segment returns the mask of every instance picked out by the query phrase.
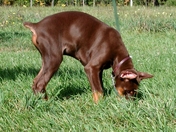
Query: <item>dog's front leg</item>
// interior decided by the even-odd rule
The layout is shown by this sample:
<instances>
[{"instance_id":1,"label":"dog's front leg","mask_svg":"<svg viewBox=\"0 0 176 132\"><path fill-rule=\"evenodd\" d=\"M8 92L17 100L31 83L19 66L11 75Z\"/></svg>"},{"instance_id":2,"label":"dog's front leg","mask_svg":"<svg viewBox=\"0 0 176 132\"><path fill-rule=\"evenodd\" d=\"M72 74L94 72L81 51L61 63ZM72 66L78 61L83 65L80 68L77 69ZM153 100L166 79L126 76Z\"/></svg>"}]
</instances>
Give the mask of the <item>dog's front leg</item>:
<instances>
[{"instance_id":1,"label":"dog's front leg","mask_svg":"<svg viewBox=\"0 0 176 132\"><path fill-rule=\"evenodd\" d=\"M103 97L102 81L102 71L97 67L89 65L86 65L85 68L84 67L86 73L88 77L88 79L90 83L91 89L93 93L93 99L95 103L98 103L98 100L102 97Z\"/></svg>"}]
</instances>

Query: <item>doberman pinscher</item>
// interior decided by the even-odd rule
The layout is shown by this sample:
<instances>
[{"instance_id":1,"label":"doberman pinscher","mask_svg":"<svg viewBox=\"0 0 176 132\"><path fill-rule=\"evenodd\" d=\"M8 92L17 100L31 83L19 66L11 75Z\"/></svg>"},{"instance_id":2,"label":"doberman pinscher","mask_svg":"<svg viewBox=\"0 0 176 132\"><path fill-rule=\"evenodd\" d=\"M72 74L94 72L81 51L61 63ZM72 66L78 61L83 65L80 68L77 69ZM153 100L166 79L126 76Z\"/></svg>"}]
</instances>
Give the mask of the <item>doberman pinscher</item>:
<instances>
[{"instance_id":1,"label":"doberman pinscher","mask_svg":"<svg viewBox=\"0 0 176 132\"><path fill-rule=\"evenodd\" d=\"M87 75L93 94L93 98L94 102L98 102L99 98L103 95L103 89L102 74L103 70L112 67L113 71L114 80L116 89L120 95L125 95L126 99L131 96L135 96L137 90L140 82L143 79L154 77L152 75L145 73L136 71L133 66L132 60L126 48L118 31L102 22L94 17L88 14L82 12L72 11L68 11L55 14L47 17L37 23L25 22L24 26L28 28L32 31L32 41L33 43L40 53L42 58L42 66L39 73L34 79L32 88L35 93L41 92L46 94L45 98L47 99L46 90L46 86L53 75L58 69L62 61L64 55L68 55L75 58L81 62Z\"/></svg>"}]
</instances>

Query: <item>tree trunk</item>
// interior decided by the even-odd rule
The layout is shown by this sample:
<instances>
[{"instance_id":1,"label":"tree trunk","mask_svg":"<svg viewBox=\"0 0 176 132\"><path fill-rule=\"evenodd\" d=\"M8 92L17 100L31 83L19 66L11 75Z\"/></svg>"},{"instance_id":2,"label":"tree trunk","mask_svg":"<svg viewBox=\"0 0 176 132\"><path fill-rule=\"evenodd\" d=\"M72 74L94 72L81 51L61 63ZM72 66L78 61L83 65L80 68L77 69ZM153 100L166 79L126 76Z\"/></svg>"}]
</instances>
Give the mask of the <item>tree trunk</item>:
<instances>
[{"instance_id":1,"label":"tree trunk","mask_svg":"<svg viewBox=\"0 0 176 132\"><path fill-rule=\"evenodd\" d=\"M95 7L95 0L93 0L93 7Z\"/></svg>"},{"instance_id":2,"label":"tree trunk","mask_svg":"<svg viewBox=\"0 0 176 132\"><path fill-rule=\"evenodd\" d=\"M32 7L32 0L30 0L30 7Z\"/></svg>"},{"instance_id":3,"label":"tree trunk","mask_svg":"<svg viewBox=\"0 0 176 132\"><path fill-rule=\"evenodd\" d=\"M83 8L85 5L84 4L84 0L82 2Z\"/></svg>"},{"instance_id":4,"label":"tree trunk","mask_svg":"<svg viewBox=\"0 0 176 132\"><path fill-rule=\"evenodd\" d=\"M54 7L54 0L52 0L51 6Z\"/></svg>"},{"instance_id":5,"label":"tree trunk","mask_svg":"<svg viewBox=\"0 0 176 132\"><path fill-rule=\"evenodd\" d=\"M133 4L133 0L130 0L130 5L132 8Z\"/></svg>"},{"instance_id":6,"label":"tree trunk","mask_svg":"<svg viewBox=\"0 0 176 132\"><path fill-rule=\"evenodd\" d=\"M154 1L153 5L155 6L159 6L159 4L158 0L154 0L153 3Z\"/></svg>"},{"instance_id":7,"label":"tree trunk","mask_svg":"<svg viewBox=\"0 0 176 132\"><path fill-rule=\"evenodd\" d=\"M149 1L147 0L145 2L145 6L148 6Z\"/></svg>"}]
</instances>

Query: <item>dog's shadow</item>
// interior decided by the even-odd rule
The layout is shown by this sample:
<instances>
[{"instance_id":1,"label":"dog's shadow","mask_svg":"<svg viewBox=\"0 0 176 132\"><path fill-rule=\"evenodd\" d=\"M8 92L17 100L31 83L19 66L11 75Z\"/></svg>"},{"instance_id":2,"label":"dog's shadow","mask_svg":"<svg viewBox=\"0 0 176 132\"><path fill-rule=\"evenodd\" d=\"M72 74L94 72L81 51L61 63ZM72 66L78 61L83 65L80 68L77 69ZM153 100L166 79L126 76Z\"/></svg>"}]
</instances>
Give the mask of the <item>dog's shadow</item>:
<instances>
[{"instance_id":1,"label":"dog's shadow","mask_svg":"<svg viewBox=\"0 0 176 132\"><path fill-rule=\"evenodd\" d=\"M5 80L9 80L16 81L19 77L24 76L29 76L31 78L32 76L33 80L38 73L40 69L36 68L23 67L17 66L18 67L8 68L0 68L0 83L1 83ZM74 97L76 95L80 95L88 91L88 88L84 88L84 86L76 86L76 88L75 89L75 85L69 85L62 89L62 88L58 86L51 94L57 98L62 99L60 100L71 98L69 97ZM64 71L63 70L59 70L54 76L56 79L57 77L58 76L65 77ZM71 70L73 69L72 68L70 68L66 71L73 74L75 72ZM28 87L31 88L31 86ZM72 74L71 76L73 76ZM32 85L32 82L31 83ZM32 90L31 91L32 93Z\"/></svg>"},{"instance_id":2,"label":"dog's shadow","mask_svg":"<svg viewBox=\"0 0 176 132\"><path fill-rule=\"evenodd\" d=\"M77 95L81 95L86 92L86 88L79 87L75 88L71 86L67 87L66 87L62 89L59 88L61 87L56 88L55 91L57 92L53 92L51 96L53 96L55 99L56 100L60 99L61 100L72 98L73 98Z\"/></svg>"},{"instance_id":3,"label":"dog's shadow","mask_svg":"<svg viewBox=\"0 0 176 132\"><path fill-rule=\"evenodd\" d=\"M38 74L39 70L40 69L34 68L23 68L19 66L19 67L10 68L6 68L4 69L0 68L0 81L1 83L4 79L7 80L11 80L15 81L20 75L20 74L26 76L32 76L33 78ZM62 89L59 87L56 88L51 94L51 96L54 96L56 100L59 99L63 100L64 99L74 98L74 96L78 95L82 95L84 93L88 92L90 90L91 92L91 89L89 85L86 89L85 87L80 85L81 86L76 86L76 88L75 89L75 85L70 85ZM111 92L115 92L113 88L112 89L104 88L104 96L109 96L113 93ZM143 94L140 90L136 96L137 99L139 100L143 99ZM56 74L55 77L60 76L65 76L62 70L60 70L59 73ZM69 73L73 73L72 68L69 68L68 71ZM31 88L31 86L28 87Z\"/></svg>"},{"instance_id":4,"label":"dog's shadow","mask_svg":"<svg viewBox=\"0 0 176 132\"><path fill-rule=\"evenodd\" d=\"M89 89L87 88L79 87L75 88L71 86L67 87L63 89L60 89L59 87L55 89L56 91L52 93L55 93L55 95L50 95L56 98L54 99L56 100L60 99L62 100L72 98L73 100L76 95L81 95L85 93L87 93ZM114 89L108 89L104 88L104 94L105 98L107 96L111 96L111 94L117 94L115 95L119 96L115 91ZM137 100L143 100L143 94L140 90L135 97L132 99ZM91 90L89 91L90 93L91 91Z\"/></svg>"},{"instance_id":5,"label":"dog's shadow","mask_svg":"<svg viewBox=\"0 0 176 132\"><path fill-rule=\"evenodd\" d=\"M140 90L135 97L135 99L139 100L143 100L143 94Z\"/></svg>"},{"instance_id":6,"label":"dog's shadow","mask_svg":"<svg viewBox=\"0 0 176 132\"><path fill-rule=\"evenodd\" d=\"M0 68L0 82L2 82L4 80L11 80L15 81L20 75L20 74L24 76L29 76L29 75L33 77L35 77L39 71L39 69L35 68L37 69L33 68L23 68L19 66L20 67L8 68Z\"/></svg>"}]
</instances>

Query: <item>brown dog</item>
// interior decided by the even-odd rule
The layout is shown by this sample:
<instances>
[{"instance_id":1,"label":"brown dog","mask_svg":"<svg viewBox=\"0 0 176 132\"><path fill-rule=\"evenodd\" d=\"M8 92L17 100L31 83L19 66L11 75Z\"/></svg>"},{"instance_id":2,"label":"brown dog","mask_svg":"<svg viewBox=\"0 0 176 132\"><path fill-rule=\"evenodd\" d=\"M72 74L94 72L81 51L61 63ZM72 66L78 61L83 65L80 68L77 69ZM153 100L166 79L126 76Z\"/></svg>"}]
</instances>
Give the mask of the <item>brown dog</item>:
<instances>
[{"instance_id":1,"label":"brown dog","mask_svg":"<svg viewBox=\"0 0 176 132\"><path fill-rule=\"evenodd\" d=\"M80 61L84 67L85 71L87 75L92 89L94 102L98 102L99 98L103 95L102 82L102 74L103 70L112 67L116 89L120 95L125 95L127 99L129 95L134 96L141 80L147 78L153 77L152 75L145 73L139 72L134 69L132 61L124 44L119 33L114 29L105 24L94 17L89 15L85 13L73 11L63 12L49 16L45 18L41 21L37 23L24 22L24 26L30 29L33 33L32 37L32 41L40 53L42 57L42 66L39 73L34 79L32 88L35 93L41 92L46 93L45 89L47 84L53 75L58 69L62 61L64 55L68 55L73 57Z\"/></svg>"}]
</instances>

